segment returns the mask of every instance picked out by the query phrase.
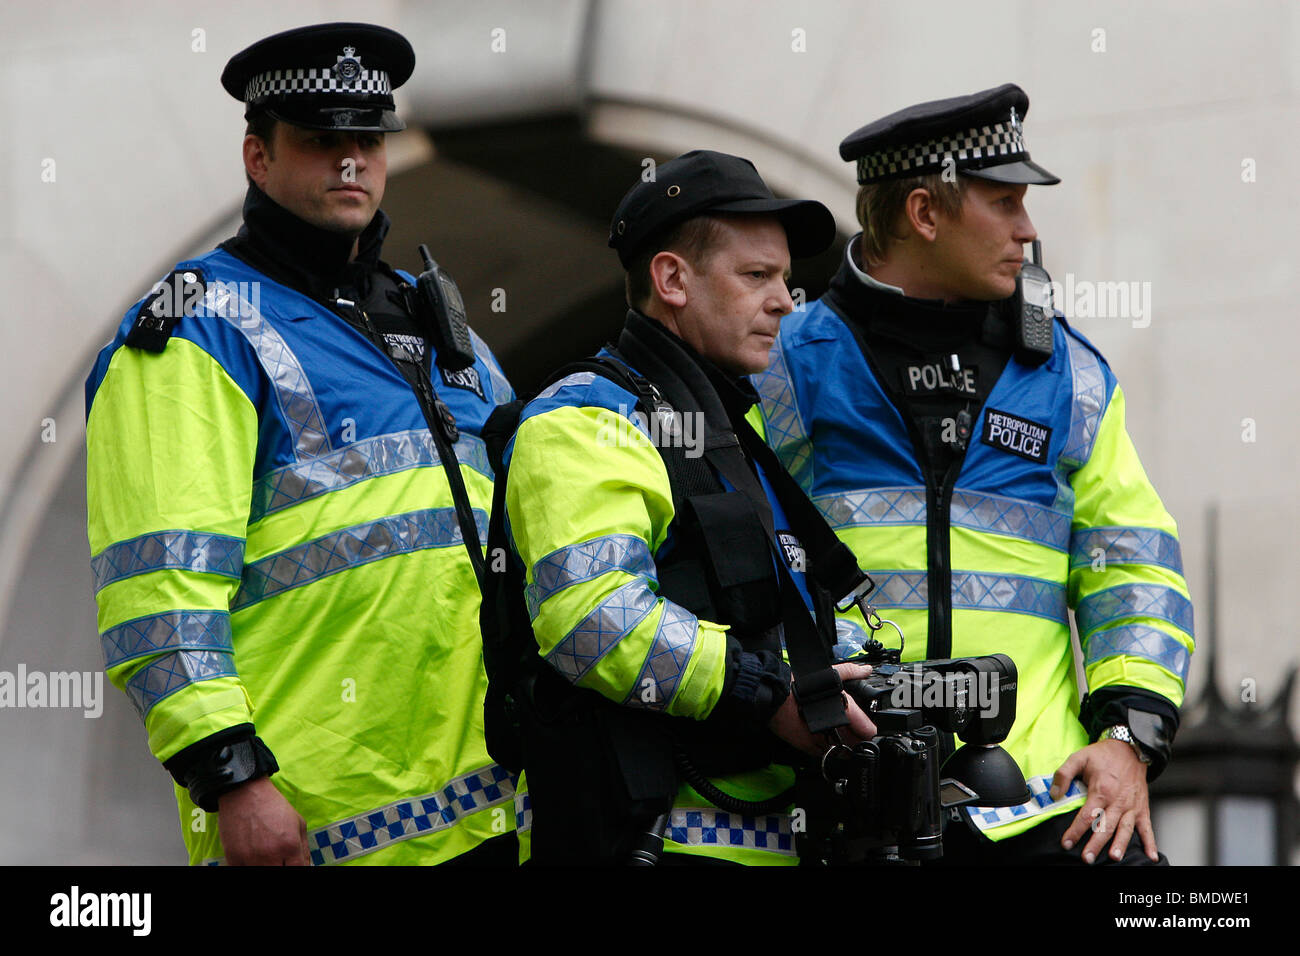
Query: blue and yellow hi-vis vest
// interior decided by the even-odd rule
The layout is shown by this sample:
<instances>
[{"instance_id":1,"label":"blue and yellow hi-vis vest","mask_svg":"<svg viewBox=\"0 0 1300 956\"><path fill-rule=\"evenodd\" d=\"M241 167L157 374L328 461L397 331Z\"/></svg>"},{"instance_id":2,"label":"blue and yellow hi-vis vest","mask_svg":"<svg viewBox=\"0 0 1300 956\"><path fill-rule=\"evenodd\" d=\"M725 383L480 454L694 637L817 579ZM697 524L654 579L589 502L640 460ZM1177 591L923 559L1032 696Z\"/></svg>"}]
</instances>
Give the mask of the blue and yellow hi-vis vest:
<instances>
[{"instance_id":1,"label":"blue and yellow hi-vis vest","mask_svg":"<svg viewBox=\"0 0 1300 956\"><path fill-rule=\"evenodd\" d=\"M1193 643L1192 607L1183 577L1176 527L1144 473L1124 424L1124 395L1105 360L1080 334L1057 321L1052 358L1035 368L1011 357L978 416L947 509L950 549L952 647L940 656L1010 655L1019 670L1017 718L1005 745L1029 781L1032 799L1018 808L971 808L971 819L993 840L1017 834L1050 816L1076 809L1084 799L1080 780L1055 804L1048 795L1052 776L1068 755L1090 742L1082 724L1068 611L1075 612L1088 690L1114 685L1142 688L1181 706ZM762 399L769 443L879 586L871 601L906 634L904 661L927 659L927 621L934 603L927 583L927 492L906 425L841 317L823 300L785 318L767 372L753 377ZM1047 442L1034 456L1012 453L1010 445L1031 440Z\"/></svg>"},{"instance_id":2,"label":"blue and yellow hi-vis vest","mask_svg":"<svg viewBox=\"0 0 1300 956\"><path fill-rule=\"evenodd\" d=\"M270 279L222 249L180 264L207 287L199 314L185 314L161 353L122 346L140 307L133 305L87 381L88 528L107 674L141 713L154 756L163 761L220 730L252 722L282 768L271 779L305 820L313 863L439 863L513 828L513 780L487 756L481 723L485 686L478 621L479 594L441 462L414 394L391 361L360 333L318 302ZM492 476L478 432L493 407L514 397L487 345L476 339L478 389L439 388L462 430L455 449L482 534L492 495ZM176 787L182 828L193 864L222 858L217 824Z\"/></svg>"}]
</instances>

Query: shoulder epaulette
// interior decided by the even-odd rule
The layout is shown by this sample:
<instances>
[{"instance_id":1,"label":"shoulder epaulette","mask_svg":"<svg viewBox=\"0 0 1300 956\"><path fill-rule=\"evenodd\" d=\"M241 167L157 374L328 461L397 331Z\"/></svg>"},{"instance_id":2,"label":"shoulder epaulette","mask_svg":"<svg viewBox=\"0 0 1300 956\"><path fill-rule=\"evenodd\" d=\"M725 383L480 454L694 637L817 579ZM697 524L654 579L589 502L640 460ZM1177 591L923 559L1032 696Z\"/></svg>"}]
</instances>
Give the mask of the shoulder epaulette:
<instances>
[{"instance_id":1,"label":"shoulder epaulette","mask_svg":"<svg viewBox=\"0 0 1300 956\"><path fill-rule=\"evenodd\" d=\"M132 327L124 341L124 345L158 353L163 351L181 317L194 314L201 306L205 292L204 277L197 268L176 268L164 279L159 281L141 304Z\"/></svg>"}]
</instances>

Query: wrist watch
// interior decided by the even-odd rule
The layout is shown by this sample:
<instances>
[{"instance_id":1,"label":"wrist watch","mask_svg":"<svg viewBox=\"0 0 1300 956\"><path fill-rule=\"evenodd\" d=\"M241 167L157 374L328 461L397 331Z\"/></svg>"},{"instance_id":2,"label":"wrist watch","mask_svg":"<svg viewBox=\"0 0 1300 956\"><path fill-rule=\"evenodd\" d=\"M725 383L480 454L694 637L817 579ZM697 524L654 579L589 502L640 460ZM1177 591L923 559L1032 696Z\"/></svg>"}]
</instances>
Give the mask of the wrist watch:
<instances>
[{"instance_id":1,"label":"wrist watch","mask_svg":"<svg viewBox=\"0 0 1300 956\"><path fill-rule=\"evenodd\" d=\"M1099 739L1112 739L1122 741L1129 744L1133 749L1139 760L1142 764L1150 764L1151 760L1134 738L1129 727L1124 724L1118 724L1107 728L1100 734Z\"/></svg>"}]
</instances>

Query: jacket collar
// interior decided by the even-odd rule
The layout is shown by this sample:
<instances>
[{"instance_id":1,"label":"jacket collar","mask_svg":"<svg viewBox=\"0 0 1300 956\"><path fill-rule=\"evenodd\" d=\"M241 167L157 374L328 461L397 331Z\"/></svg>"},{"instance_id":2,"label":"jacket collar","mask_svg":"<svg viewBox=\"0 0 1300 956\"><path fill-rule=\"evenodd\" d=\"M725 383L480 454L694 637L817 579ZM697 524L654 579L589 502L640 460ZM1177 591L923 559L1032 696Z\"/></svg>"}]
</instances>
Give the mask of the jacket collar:
<instances>
[{"instance_id":1,"label":"jacket collar","mask_svg":"<svg viewBox=\"0 0 1300 956\"><path fill-rule=\"evenodd\" d=\"M942 301L909 297L879 283L869 284L862 281L847 256L830 283L827 296L829 306L846 321L856 323L868 337L886 338L920 351L932 351L953 348L993 337L1001 339L1005 301L946 304Z\"/></svg>"},{"instance_id":2,"label":"jacket collar","mask_svg":"<svg viewBox=\"0 0 1300 956\"><path fill-rule=\"evenodd\" d=\"M244 221L230 249L279 280L318 299L328 297L336 287L355 288L365 275L379 266L382 244L391 224L385 213L379 209L359 237L357 257L349 263L354 236L322 229L304 221L274 201L255 185L250 184L243 206ZM365 289L355 290L364 297Z\"/></svg>"},{"instance_id":3,"label":"jacket collar","mask_svg":"<svg viewBox=\"0 0 1300 956\"><path fill-rule=\"evenodd\" d=\"M668 401L680 411L702 411L711 429L731 431L733 422L743 418L745 414L758 400L757 392L746 378L728 374L698 353L694 348L657 321L636 310L630 310L617 347L634 368L663 390Z\"/></svg>"}]
</instances>

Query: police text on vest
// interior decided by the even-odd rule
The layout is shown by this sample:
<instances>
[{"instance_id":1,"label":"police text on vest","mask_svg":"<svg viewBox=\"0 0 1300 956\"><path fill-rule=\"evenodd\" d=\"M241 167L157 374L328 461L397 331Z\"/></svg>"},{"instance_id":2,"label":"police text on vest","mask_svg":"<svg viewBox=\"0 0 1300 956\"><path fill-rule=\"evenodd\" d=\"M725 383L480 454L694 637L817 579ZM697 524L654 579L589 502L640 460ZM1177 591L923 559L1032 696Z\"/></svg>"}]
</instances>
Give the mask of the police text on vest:
<instances>
[{"instance_id":1,"label":"police text on vest","mask_svg":"<svg viewBox=\"0 0 1300 956\"><path fill-rule=\"evenodd\" d=\"M989 408L985 413L982 442L992 447L1041 464L1046 462L1051 433L1050 427L1014 415Z\"/></svg>"}]
</instances>

